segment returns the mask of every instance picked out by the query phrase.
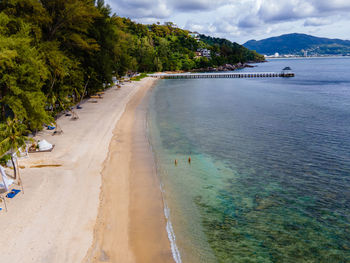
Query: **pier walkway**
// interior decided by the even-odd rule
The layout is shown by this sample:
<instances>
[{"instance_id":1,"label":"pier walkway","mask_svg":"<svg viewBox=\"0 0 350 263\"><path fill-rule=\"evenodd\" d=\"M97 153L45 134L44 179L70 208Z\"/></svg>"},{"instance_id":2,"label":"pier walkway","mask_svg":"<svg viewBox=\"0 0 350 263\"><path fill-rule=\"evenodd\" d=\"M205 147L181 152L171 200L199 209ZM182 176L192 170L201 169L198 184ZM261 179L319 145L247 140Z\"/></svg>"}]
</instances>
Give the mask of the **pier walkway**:
<instances>
[{"instance_id":1,"label":"pier walkway","mask_svg":"<svg viewBox=\"0 0 350 263\"><path fill-rule=\"evenodd\" d=\"M232 72L211 72L209 73L182 73L168 74L164 73L154 74L149 74L148 76L156 78L167 79L188 79L209 78L255 78L278 77L293 77L296 75L292 72L244 72L240 73Z\"/></svg>"}]
</instances>

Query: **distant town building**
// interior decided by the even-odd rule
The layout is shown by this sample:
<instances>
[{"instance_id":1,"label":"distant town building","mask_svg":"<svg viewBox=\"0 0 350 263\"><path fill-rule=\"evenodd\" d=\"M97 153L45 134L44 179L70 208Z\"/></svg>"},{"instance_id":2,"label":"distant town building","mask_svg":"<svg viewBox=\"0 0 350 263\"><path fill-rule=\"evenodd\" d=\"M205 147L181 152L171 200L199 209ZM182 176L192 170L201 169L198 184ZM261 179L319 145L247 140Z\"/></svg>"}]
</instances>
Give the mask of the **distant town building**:
<instances>
[{"instance_id":1,"label":"distant town building","mask_svg":"<svg viewBox=\"0 0 350 263\"><path fill-rule=\"evenodd\" d=\"M196 51L197 56L205 57L210 58L211 58L211 51L207 49L197 49L197 53Z\"/></svg>"},{"instance_id":2,"label":"distant town building","mask_svg":"<svg viewBox=\"0 0 350 263\"><path fill-rule=\"evenodd\" d=\"M306 57L308 56L308 51L306 50L302 50L304 49L300 50L303 52L303 56Z\"/></svg>"},{"instance_id":3,"label":"distant town building","mask_svg":"<svg viewBox=\"0 0 350 263\"><path fill-rule=\"evenodd\" d=\"M280 57L280 55L277 51L274 55L264 55L265 58L276 58Z\"/></svg>"}]
</instances>

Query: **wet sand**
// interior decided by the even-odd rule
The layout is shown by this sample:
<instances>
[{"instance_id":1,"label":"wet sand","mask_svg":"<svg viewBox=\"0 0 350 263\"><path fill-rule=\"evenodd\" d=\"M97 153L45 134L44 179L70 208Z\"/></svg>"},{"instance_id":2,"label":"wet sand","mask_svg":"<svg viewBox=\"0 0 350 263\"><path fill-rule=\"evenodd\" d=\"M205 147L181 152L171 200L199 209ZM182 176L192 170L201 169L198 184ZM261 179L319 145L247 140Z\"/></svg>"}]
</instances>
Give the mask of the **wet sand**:
<instances>
[{"instance_id":1,"label":"wet sand","mask_svg":"<svg viewBox=\"0 0 350 263\"><path fill-rule=\"evenodd\" d=\"M125 111L114 130L112 140L110 144L108 157L105 162L102 174L102 185L100 197L100 206L94 232L94 243L88 252L84 262L140 262L144 263L173 262L170 246L166 230L166 222L163 210L163 203L158 179L151 150L149 144L146 133L147 94L152 87L151 83L143 87L136 93L127 105Z\"/></svg>"}]
</instances>

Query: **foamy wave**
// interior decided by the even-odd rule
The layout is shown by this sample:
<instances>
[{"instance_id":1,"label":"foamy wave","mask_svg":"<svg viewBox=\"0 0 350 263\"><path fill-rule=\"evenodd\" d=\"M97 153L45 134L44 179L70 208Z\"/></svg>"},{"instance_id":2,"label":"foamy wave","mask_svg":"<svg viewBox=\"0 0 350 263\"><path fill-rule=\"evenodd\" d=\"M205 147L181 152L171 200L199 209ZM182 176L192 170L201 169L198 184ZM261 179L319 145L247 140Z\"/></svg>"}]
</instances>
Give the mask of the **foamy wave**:
<instances>
[{"instance_id":1,"label":"foamy wave","mask_svg":"<svg viewBox=\"0 0 350 263\"><path fill-rule=\"evenodd\" d=\"M166 223L166 228L171 247L173 257L175 262L178 263L182 263L181 256L178 248L176 244L176 238L175 234L170 218L170 211L164 198L164 190L163 185L164 184L160 183L160 187L162 194L163 198L164 210L164 214L166 218L167 224Z\"/></svg>"},{"instance_id":2,"label":"foamy wave","mask_svg":"<svg viewBox=\"0 0 350 263\"><path fill-rule=\"evenodd\" d=\"M164 214L166 218L167 224L166 223L166 228L171 247L173 257L175 262L178 263L182 263L181 256L178 248L176 244L176 238L172 224L170 218L170 209L169 209L165 200L165 195L164 186L162 182L160 176L159 178L160 184L160 188L162 195L163 202L164 208ZM154 149L153 149L150 137L151 136L149 126L149 116L147 116L146 123L146 129L148 132L147 137L149 144L150 147L154 157L154 161L156 165L158 171L159 167Z\"/></svg>"},{"instance_id":3,"label":"foamy wave","mask_svg":"<svg viewBox=\"0 0 350 263\"><path fill-rule=\"evenodd\" d=\"M169 209L166 204L165 202L164 204L164 213L166 217L167 222L166 226L167 234L168 232L168 237L170 241L172 253L174 259L176 263L180 263L182 262L180 253L176 244L176 238L170 219L170 213Z\"/></svg>"}]
</instances>

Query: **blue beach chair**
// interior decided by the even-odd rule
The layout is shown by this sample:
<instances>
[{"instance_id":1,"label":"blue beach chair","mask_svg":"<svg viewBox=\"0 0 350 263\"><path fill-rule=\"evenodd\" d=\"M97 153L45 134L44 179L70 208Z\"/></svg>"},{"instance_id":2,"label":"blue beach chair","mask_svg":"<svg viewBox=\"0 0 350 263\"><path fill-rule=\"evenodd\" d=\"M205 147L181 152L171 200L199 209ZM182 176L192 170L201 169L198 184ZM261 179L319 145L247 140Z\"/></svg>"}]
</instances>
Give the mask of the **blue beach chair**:
<instances>
[{"instance_id":1,"label":"blue beach chair","mask_svg":"<svg viewBox=\"0 0 350 263\"><path fill-rule=\"evenodd\" d=\"M13 189L6 195L7 198L11 198L11 199L15 197L20 191L21 193L21 190Z\"/></svg>"}]
</instances>

